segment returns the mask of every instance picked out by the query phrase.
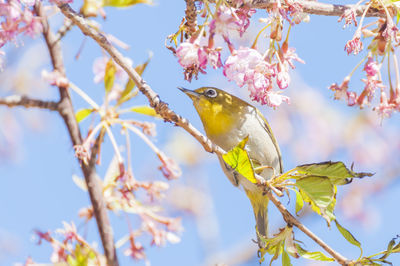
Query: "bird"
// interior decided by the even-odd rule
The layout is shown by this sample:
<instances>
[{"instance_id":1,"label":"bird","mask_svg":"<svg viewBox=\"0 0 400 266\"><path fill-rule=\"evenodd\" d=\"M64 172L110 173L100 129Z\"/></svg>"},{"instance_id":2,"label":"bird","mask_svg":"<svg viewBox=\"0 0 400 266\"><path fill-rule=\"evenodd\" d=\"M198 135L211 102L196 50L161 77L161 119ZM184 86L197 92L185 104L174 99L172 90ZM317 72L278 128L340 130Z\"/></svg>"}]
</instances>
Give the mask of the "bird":
<instances>
[{"instance_id":1,"label":"bird","mask_svg":"<svg viewBox=\"0 0 400 266\"><path fill-rule=\"evenodd\" d=\"M229 151L240 143L244 138L248 138L245 148L248 154L254 168L258 169L257 174L266 180L283 173L283 167L281 154L279 146L266 119L258 109L245 101L220 89L212 87L202 87L195 90L191 90L181 87L177 87L191 99L196 110L200 118L207 136L212 142L220 147L225 151ZM264 189L256 184L251 182L226 164L222 157L218 155L219 162L225 174L233 185L237 187L242 187L250 200L253 210L256 222L256 228L259 247L261 248L260 237L268 238L268 197L264 194Z\"/></svg>"}]
</instances>

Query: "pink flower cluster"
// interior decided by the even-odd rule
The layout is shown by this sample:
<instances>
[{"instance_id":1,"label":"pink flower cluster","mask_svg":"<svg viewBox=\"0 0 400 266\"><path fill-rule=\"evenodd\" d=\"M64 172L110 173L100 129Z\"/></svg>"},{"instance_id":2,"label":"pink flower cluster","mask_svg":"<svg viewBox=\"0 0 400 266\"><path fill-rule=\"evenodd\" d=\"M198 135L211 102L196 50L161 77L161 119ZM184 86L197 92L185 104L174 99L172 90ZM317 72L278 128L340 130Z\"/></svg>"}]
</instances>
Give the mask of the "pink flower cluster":
<instances>
[{"instance_id":1,"label":"pink flower cluster","mask_svg":"<svg viewBox=\"0 0 400 266\"><path fill-rule=\"evenodd\" d=\"M345 46L345 52L346 50L348 54L352 53L356 55L357 54L363 49L363 44L360 39L361 37L361 31L359 30L357 30L353 37L353 39L348 41Z\"/></svg>"},{"instance_id":2,"label":"pink flower cluster","mask_svg":"<svg viewBox=\"0 0 400 266\"><path fill-rule=\"evenodd\" d=\"M185 79L189 81L194 77L197 78L199 72L202 73L206 73L205 70L208 64L215 69L222 67L221 54L221 48L217 47L214 47L214 38L217 34L221 35L223 39L231 50L234 49L229 38L229 33L232 31L236 31L242 36L249 26L251 15L255 13L255 10L244 6L238 9L221 5L215 15L209 26L209 33L208 42L203 36L203 32L202 32L186 41L181 43L176 50L176 54L179 63L184 69Z\"/></svg>"},{"instance_id":3,"label":"pink flower cluster","mask_svg":"<svg viewBox=\"0 0 400 266\"><path fill-rule=\"evenodd\" d=\"M370 104L373 98L376 89L379 88L383 89L386 86L382 85L382 81L379 78L378 74L380 70L380 65L371 57L369 57L364 67L364 71L366 72L366 79L362 79L362 80L365 84L364 90L363 91L357 99L357 104L361 107L366 104Z\"/></svg>"},{"instance_id":4,"label":"pink flower cluster","mask_svg":"<svg viewBox=\"0 0 400 266\"><path fill-rule=\"evenodd\" d=\"M353 22L355 26L357 26L356 13L356 12L355 8L351 8L346 10L345 10L343 14L338 20L338 22L341 22L344 18L344 21L345 23L343 27L345 28L347 26L351 25Z\"/></svg>"},{"instance_id":5,"label":"pink flower cluster","mask_svg":"<svg viewBox=\"0 0 400 266\"><path fill-rule=\"evenodd\" d=\"M31 0L11 0L4 2L0 2L0 16L2 17L0 35L0 47L4 46L8 42L15 41L18 34L23 33L31 37L34 37L42 31L42 25L39 17L36 16L31 9L35 2Z\"/></svg>"},{"instance_id":6,"label":"pink flower cluster","mask_svg":"<svg viewBox=\"0 0 400 266\"><path fill-rule=\"evenodd\" d=\"M281 90L287 88L290 82L290 76L288 72L289 66L295 68L292 61L294 60L302 62L297 56L293 49L287 49L286 52L282 52L279 62L269 63L265 59L257 50L246 47L241 47L230 55L226 61L224 67L224 75L230 80L235 81L239 87L247 86L250 92L250 97L254 100L272 107L276 107L284 102L289 103L289 98L277 92L272 91L273 85L273 79L275 78L278 86Z\"/></svg>"},{"instance_id":7,"label":"pink flower cluster","mask_svg":"<svg viewBox=\"0 0 400 266\"><path fill-rule=\"evenodd\" d=\"M229 36L229 31L238 31L241 37L245 31L246 31L250 24L250 17L256 12L255 9L248 8L246 5L241 8L237 9L223 5L221 5L218 10L215 17L211 22L209 26L211 39L215 34L220 34L226 38Z\"/></svg>"},{"instance_id":8,"label":"pink flower cluster","mask_svg":"<svg viewBox=\"0 0 400 266\"><path fill-rule=\"evenodd\" d=\"M363 91L358 96L356 92L348 91L348 84L351 78L346 77L340 86L336 83L331 85L329 88L335 92L335 99L345 99L350 107L351 106L357 105L361 107L371 104L374 96L377 89L380 89L380 104L373 109L382 117L386 117L390 116L393 111L400 111L400 88L396 88L396 90L390 93L390 97L389 98L384 90L385 86L383 85L381 80L379 79L380 65L370 56L364 66L364 70L366 74L366 78L361 80L365 83Z\"/></svg>"},{"instance_id":9,"label":"pink flower cluster","mask_svg":"<svg viewBox=\"0 0 400 266\"><path fill-rule=\"evenodd\" d=\"M44 241L48 242L52 245L53 251L51 258L51 262L55 264L60 264L66 263L81 256L87 256L88 256L87 264L90 264L96 261L100 265L105 265L104 257L101 255L85 241L85 239L77 233L76 227L73 223L69 224L63 221L64 228L56 230L56 233L63 239L61 240L56 239L50 232L42 232L38 230L35 231L36 235L38 238L38 244L40 244ZM88 253L92 254L89 259Z\"/></svg>"},{"instance_id":10,"label":"pink flower cluster","mask_svg":"<svg viewBox=\"0 0 400 266\"><path fill-rule=\"evenodd\" d=\"M241 4L240 8L234 8L223 4L219 5L213 16L213 20L209 23L209 30L208 43L205 37L204 27L199 33L188 40L180 44L176 50L176 55L180 64L184 69L185 79L190 81L194 75L197 78L198 73L204 73L208 63L214 68L223 67L223 73L230 80L234 80L239 87L247 85L252 99L262 104L266 104L272 107L276 107L284 102L289 103L289 98L278 92L272 90L275 81L280 89L286 89L290 83L289 68L295 68L293 60L304 63L297 55L294 48L289 48L287 40L283 41L281 47L268 49L268 55L263 55L253 48L245 47L235 48L230 39L231 32L237 32L241 37L250 25L250 18L255 13L254 9L249 8L245 1L234 1ZM284 17L291 23L298 23L304 18L301 5L291 0L285 0L285 8L276 6L274 13L278 18ZM221 36L227 45L231 54L226 60L224 66L221 61L221 48L214 48L214 39L217 35ZM270 28L276 28L275 33L277 42L281 41L282 29L281 24L283 19L278 19L273 22L277 25ZM288 16L290 16L294 19L290 21ZM210 11L205 11L205 14Z\"/></svg>"},{"instance_id":11,"label":"pink flower cluster","mask_svg":"<svg viewBox=\"0 0 400 266\"><path fill-rule=\"evenodd\" d=\"M337 83L331 85L330 88L331 90L335 91L335 99L346 99L348 106L358 105L362 107L367 104L370 104L377 88L383 89L384 87L379 79L379 75L378 74L380 70L380 65L370 56L367 61L363 69L366 73L367 78L362 80L365 84L364 90L362 92L358 97L357 93L348 91L348 84L351 78L347 76L339 87Z\"/></svg>"},{"instance_id":12,"label":"pink flower cluster","mask_svg":"<svg viewBox=\"0 0 400 266\"><path fill-rule=\"evenodd\" d=\"M182 43L179 46L176 50L176 55L178 59L179 64L184 68L185 79L189 81L194 77L197 78L199 72L204 73L208 63L214 68L218 68L222 66L220 50L214 48L210 48L206 46L200 46L200 36L198 39L193 41L189 40Z\"/></svg>"},{"instance_id":13,"label":"pink flower cluster","mask_svg":"<svg viewBox=\"0 0 400 266\"><path fill-rule=\"evenodd\" d=\"M284 0L285 4L284 6L280 5L282 6L278 9L279 14L284 18L290 23L293 24L293 23L298 24L307 18L307 14L303 12L303 8L301 4L297 1L293 0ZM275 13L277 13L276 10ZM292 19L289 18L291 17Z\"/></svg>"}]
</instances>

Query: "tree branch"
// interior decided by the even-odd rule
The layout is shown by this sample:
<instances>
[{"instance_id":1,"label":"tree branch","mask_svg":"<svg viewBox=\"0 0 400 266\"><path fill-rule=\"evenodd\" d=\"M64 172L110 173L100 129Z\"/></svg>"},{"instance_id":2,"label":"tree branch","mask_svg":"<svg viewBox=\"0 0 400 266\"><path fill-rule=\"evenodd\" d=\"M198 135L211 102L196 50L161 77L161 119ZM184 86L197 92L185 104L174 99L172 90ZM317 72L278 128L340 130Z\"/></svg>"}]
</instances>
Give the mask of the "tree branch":
<instances>
[{"instance_id":1,"label":"tree branch","mask_svg":"<svg viewBox=\"0 0 400 266\"><path fill-rule=\"evenodd\" d=\"M270 189L266 194L270 200L271 200L281 213L284 219L287 223L287 224L295 226L313 240L332 256L336 261L342 265L349 265L350 261L342 255L336 251L334 250L322 240L311 231L292 215L286 208L276 197L272 192Z\"/></svg>"},{"instance_id":2,"label":"tree branch","mask_svg":"<svg viewBox=\"0 0 400 266\"><path fill-rule=\"evenodd\" d=\"M107 39L104 35L95 29L90 27L86 22L84 18L74 11L68 4L58 3L58 6L63 14L79 27L84 35L88 36L97 42L113 59L128 75L135 83L139 90L147 97L150 104L160 116L162 116L165 121L171 122L183 128L201 143L206 151L211 152L216 152L219 154L225 153L222 149L212 143L207 137L203 135L184 118L177 114L169 108L167 103L161 101L157 93L152 90L151 88L142 78L130 65L125 58Z\"/></svg>"},{"instance_id":3,"label":"tree branch","mask_svg":"<svg viewBox=\"0 0 400 266\"><path fill-rule=\"evenodd\" d=\"M37 99L33 99L26 96L16 95L13 95L2 98L0 98L0 105L4 105L10 107L23 106L21 107L29 108L33 107L35 108L46 109L54 111L58 111L58 103L53 101L45 101Z\"/></svg>"},{"instance_id":4,"label":"tree branch","mask_svg":"<svg viewBox=\"0 0 400 266\"><path fill-rule=\"evenodd\" d=\"M356 12L357 16L361 16L366 9L366 5L342 5L322 3L321 2L305 0L295 1L302 6L304 12L309 14L329 16L342 16L345 11L353 8ZM254 0L249 2L249 6L253 8L260 9L264 9L271 8L273 4L276 4L276 1L266 0ZM369 8L368 12L366 13L366 17L386 17L386 14L374 8Z\"/></svg>"},{"instance_id":5,"label":"tree branch","mask_svg":"<svg viewBox=\"0 0 400 266\"><path fill-rule=\"evenodd\" d=\"M97 42L113 59L128 75L135 83L139 89L148 99L151 105L159 115L163 117L165 121L171 122L183 128L184 129L199 141L206 151L220 155L224 154L225 151L211 142L207 137L203 135L184 118L177 114L169 108L167 103L163 102L160 98L133 68L127 62L121 53L114 47L111 44L104 35L87 25L84 19L81 17L67 4L57 3L58 6L63 14L81 29L82 33L88 36ZM348 265L349 260L331 248L302 224L292 215L288 211L282 204L271 192L267 192L268 196L281 212L286 222L297 227L329 253L340 263L343 265Z\"/></svg>"},{"instance_id":6,"label":"tree branch","mask_svg":"<svg viewBox=\"0 0 400 266\"><path fill-rule=\"evenodd\" d=\"M102 187L97 178L95 167L95 159L101 137L100 137L93 148L91 160L87 165L81 162L81 168L84 175L98 228L108 265L111 266L117 266L119 265L115 249L112 228L107 214L107 210L102 193ZM82 145L82 140L81 133L75 115L71 99L67 88L59 86L60 100L58 104L59 112L66 125L73 145ZM43 36L46 42L54 70L65 76L65 72L62 55L62 50L60 44L54 35L50 30L48 22L45 15L40 1L37 1L35 5L35 11L38 16L42 17L43 32Z\"/></svg>"}]
</instances>

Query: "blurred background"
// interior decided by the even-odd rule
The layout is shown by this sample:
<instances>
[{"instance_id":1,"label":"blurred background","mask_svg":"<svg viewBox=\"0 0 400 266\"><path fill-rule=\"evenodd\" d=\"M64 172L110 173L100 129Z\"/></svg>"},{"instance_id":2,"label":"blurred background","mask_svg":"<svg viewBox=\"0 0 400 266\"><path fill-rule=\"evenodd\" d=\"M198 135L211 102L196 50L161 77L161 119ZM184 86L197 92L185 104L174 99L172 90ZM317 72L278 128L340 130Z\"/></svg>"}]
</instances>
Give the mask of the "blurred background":
<instances>
[{"instance_id":1,"label":"blurred background","mask_svg":"<svg viewBox=\"0 0 400 266\"><path fill-rule=\"evenodd\" d=\"M342 161L349 167L353 162L355 171L374 172L374 176L355 181L338 189L337 219L361 242L365 255L371 255L385 249L389 241L399 233L400 165L400 139L398 135L400 122L398 114L383 120L368 108L361 110L349 107L344 102L334 101L328 86L334 82L340 82L350 72L361 57L347 56L343 49L347 40L351 39L354 28L343 30L336 18L311 16L310 22L297 25L292 29L289 44L307 64L297 64L289 87L284 93L291 97L291 105L284 104L276 110L263 106L257 106L269 121L281 147L285 170L289 170L297 165L328 160ZM78 210L89 205L89 196L72 182L72 175L82 175L64 124L57 114L40 110L16 108L12 109L0 106L0 179L3 184L0 188L0 265L12 265L17 262L23 263L29 255L37 262L48 262L52 250L49 244L38 245L33 237L35 229L54 231L62 226L62 221L73 221L88 241L100 243L94 220L86 224L78 216ZM215 155L206 153L198 143L183 130L167 123L138 115L137 119L156 122L158 135L152 140L167 154L177 160L184 173L179 179L168 182L170 186L166 198L159 203L164 209L164 213L173 217L182 217L183 228L180 242L160 248L150 246L151 238L142 240L148 260L135 262L141 266L149 262L153 265L257 265L254 219L250 203L244 193L231 185L220 168ZM106 8L107 20L98 19L104 30L130 46L123 54L133 60L134 65L144 63L151 51L154 55L143 76L150 86L178 113L186 117L198 128L202 130L201 123L189 99L175 88L181 86L193 89L203 86L215 86L248 100L248 92L227 81L220 70L207 69L208 73L189 83L183 79L182 69L173 55L164 45L166 36L177 31L184 15L185 1L156 1L154 6L140 5L124 9ZM41 80L41 70L51 71L48 52L40 36L34 40L20 36L17 46L11 45L6 46L6 65L0 75L0 95L25 94L39 98L57 100L58 91ZM83 36L77 28L73 28L63 40L64 59L68 78L101 104L104 97L104 85L94 83L93 62L105 53L91 40ZM334 248L349 258L358 258L360 250L342 238L335 227L328 229L323 219L305 209L300 214L302 222ZM132 138L132 160L135 177L141 180L164 180L157 168L159 163L153 152L138 138ZM110 214L116 241L127 234L126 214ZM250 44L262 26L257 19L267 16L266 11L258 11L245 37L241 42ZM103 176L113 156L111 144L106 137L102 153L102 164L98 168L99 175ZM271 233L285 224L271 203L270 220ZM295 238L303 241L308 251L322 250L296 229ZM356 90L362 88L361 75L355 74L350 85ZM292 265L324 265L320 262L292 259ZM72 93L76 110L88 106L79 96ZM121 265L129 265L134 262L119 249L118 253ZM51 22L54 30L63 24L60 14L53 14ZM140 95L127 104L135 105L147 104L146 99ZM388 258L395 265L400 264L400 256L396 254ZM83 121L80 126L85 136L90 121ZM287 208L294 210L294 194ZM72 6L77 10L81 4L77 0ZM130 216L131 223L135 226L136 216Z\"/></svg>"}]
</instances>

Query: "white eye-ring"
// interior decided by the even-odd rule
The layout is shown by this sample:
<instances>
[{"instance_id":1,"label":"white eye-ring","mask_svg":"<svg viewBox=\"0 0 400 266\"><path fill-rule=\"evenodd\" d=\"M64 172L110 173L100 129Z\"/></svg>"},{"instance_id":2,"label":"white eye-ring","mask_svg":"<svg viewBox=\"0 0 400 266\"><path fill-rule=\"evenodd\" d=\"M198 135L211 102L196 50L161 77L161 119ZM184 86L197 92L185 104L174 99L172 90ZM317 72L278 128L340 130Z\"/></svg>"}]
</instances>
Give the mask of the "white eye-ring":
<instances>
[{"instance_id":1,"label":"white eye-ring","mask_svg":"<svg viewBox=\"0 0 400 266\"><path fill-rule=\"evenodd\" d=\"M217 91L214 89L210 89L212 88L208 89L205 91L204 90L204 95L208 97L213 98L217 96Z\"/></svg>"}]
</instances>

